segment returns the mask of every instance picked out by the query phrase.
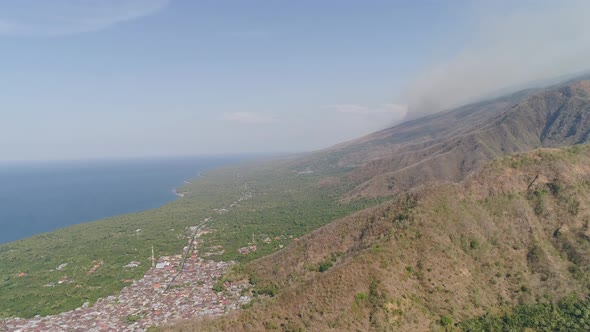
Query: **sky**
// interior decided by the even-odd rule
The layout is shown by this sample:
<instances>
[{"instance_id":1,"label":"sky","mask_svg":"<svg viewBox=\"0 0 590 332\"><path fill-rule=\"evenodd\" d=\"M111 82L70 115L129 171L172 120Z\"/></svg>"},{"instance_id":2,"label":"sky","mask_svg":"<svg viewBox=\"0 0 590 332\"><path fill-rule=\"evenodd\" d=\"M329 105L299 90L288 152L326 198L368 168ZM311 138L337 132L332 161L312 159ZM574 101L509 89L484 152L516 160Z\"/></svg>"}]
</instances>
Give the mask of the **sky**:
<instances>
[{"instance_id":1,"label":"sky","mask_svg":"<svg viewBox=\"0 0 590 332\"><path fill-rule=\"evenodd\" d=\"M273 152L284 153L316 150L395 125L407 119L444 110L503 89L567 73L590 69L590 20L586 19L590 4L584 1L447 1L251 0L247 1L151 0L2 0L0 8L0 161L93 159Z\"/></svg>"}]
</instances>

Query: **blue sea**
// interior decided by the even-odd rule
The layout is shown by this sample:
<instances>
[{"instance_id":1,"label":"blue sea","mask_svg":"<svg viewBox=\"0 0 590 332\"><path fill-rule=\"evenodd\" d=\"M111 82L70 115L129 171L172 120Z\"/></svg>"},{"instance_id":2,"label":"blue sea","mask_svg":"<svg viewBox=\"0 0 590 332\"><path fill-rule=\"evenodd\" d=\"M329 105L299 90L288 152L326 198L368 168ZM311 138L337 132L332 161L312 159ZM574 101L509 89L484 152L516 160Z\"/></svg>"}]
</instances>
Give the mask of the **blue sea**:
<instances>
[{"instance_id":1,"label":"blue sea","mask_svg":"<svg viewBox=\"0 0 590 332\"><path fill-rule=\"evenodd\" d=\"M174 189L183 185L184 181L197 177L199 173L208 169L238 161L241 157L197 157L170 159L116 160L90 161L50 162L12 163L0 164L0 243L8 242L71 225L117 215L145 210L158 207L177 198Z\"/></svg>"}]
</instances>

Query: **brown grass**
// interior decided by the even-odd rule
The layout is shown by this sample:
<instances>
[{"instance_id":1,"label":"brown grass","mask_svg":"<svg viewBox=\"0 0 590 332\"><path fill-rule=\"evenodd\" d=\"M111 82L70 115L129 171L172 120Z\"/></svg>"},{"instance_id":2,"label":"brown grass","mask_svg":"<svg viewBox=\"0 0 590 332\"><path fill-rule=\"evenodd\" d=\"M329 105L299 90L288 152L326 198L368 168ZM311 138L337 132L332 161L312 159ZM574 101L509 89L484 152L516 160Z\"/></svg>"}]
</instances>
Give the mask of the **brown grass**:
<instances>
[{"instance_id":1,"label":"brown grass","mask_svg":"<svg viewBox=\"0 0 590 332\"><path fill-rule=\"evenodd\" d=\"M259 280L257 287L273 284L279 288L277 297L257 300L251 308L217 319L186 322L164 329L175 331L257 331L262 330L299 331L337 331L442 330L438 323L442 314L459 321L513 304L553 300L570 293L586 294L589 279L572 272L573 267L587 268L590 264L590 246L585 239L588 232L587 208L590 201L590 187L587 183L590 172L590 154L585 147L581 152L539 151L512 157L493 163L462 183L421 187L379 206L359 212L314 231L281 251L252 263L246 267L246 274L256 274ZM541 198L544 205L542 213L537 212L532 192L545 190L550 182L559 182L560 193L544 193ZM329 257L336 257L334 266L323 274L312 268ZM571 211L572 199L579 202L577 212ZM536 183L527 191L530 181L537 175Z\"/></svg>"}]
</instances>

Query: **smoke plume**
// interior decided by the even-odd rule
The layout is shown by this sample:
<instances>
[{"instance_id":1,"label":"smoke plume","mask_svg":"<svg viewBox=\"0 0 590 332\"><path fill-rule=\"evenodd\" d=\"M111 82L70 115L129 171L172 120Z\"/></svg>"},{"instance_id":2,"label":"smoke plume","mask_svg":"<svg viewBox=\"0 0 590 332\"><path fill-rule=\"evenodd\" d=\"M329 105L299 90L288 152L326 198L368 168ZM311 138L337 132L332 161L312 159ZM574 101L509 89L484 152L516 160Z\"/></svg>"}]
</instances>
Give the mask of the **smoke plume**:
<instances>
[{"instance_id":1,"label":"smoke plume","mask_svg":"<svg viewBox=\"0 0 590 332\"><path fill-rule=\"evenodd\" d=\"M449 60L437 64L419 75L409 86L405 94L405 99L409 107L406 118L410 119L447 109L490 96L497 92L526 87L532 83L590 69L590 20L587 15L590 11L590 1L554 1L542 8L533 1L527 10L521 9L506 15L497 14L484 14L479 18L480 26L470 47L466 48Z\"/></svg>"}]
</instances>

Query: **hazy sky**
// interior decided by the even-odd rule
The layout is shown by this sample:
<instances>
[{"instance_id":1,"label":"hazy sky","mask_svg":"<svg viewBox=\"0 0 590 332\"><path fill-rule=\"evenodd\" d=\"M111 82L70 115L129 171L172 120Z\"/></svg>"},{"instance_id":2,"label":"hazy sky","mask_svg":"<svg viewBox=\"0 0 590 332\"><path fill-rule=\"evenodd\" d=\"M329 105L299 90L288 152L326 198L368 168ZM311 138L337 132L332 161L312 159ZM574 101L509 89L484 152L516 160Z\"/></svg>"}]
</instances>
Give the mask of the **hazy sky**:
<instances>
[{"instance_id":1,"label":"hazy sky","mask_svg":"<svg viewBox=\"0 0 590 332\"><path fill-rule=\"evenodd\" d=\"M406 118L407 112L426 113L437 111L499 88L566 72L590 68L590 21L586 17L590 7L583 1L510 1L442 1L250 0L246 1L152 0L4 0L0 4L0 160L70 159L261 152L288 152L318 149L387 127Z\"/></svg>"}]
</instances>

